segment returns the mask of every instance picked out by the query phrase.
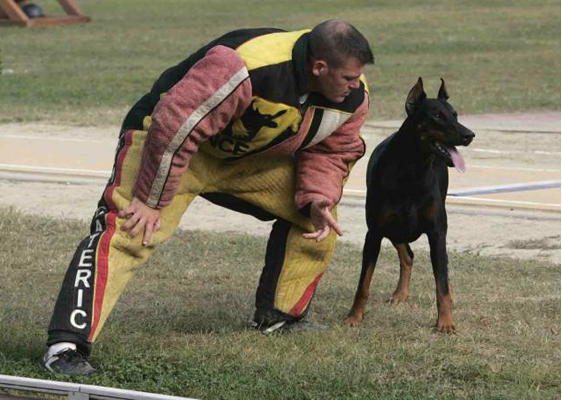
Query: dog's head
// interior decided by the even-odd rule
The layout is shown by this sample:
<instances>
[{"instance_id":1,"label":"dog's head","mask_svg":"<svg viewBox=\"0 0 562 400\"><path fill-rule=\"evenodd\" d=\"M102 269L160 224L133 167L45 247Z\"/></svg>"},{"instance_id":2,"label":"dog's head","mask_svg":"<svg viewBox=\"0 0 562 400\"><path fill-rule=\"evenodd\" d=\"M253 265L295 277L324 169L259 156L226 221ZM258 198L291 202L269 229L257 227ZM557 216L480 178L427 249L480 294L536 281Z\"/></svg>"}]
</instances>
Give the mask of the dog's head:
<instances>
[{"instance_id":1,"label":"dog's head","mask_svg":"<svg viewBox=\"0 0 562 400\"><path fill-rule=\"evenodd\" d=\"M454 167L463 173L465 169L464 160L455 147L459 145L468 146L476 135L470 130L458 122L457 113L447 101L449 97L443 79L438 93L438 97L434 99L427 98L423 88L423 83L420 76L415 86L409 91L405 106L408 118L415 128L422 151L433 154L443 159L449 167Z\"/></svg>"}]
</instances>

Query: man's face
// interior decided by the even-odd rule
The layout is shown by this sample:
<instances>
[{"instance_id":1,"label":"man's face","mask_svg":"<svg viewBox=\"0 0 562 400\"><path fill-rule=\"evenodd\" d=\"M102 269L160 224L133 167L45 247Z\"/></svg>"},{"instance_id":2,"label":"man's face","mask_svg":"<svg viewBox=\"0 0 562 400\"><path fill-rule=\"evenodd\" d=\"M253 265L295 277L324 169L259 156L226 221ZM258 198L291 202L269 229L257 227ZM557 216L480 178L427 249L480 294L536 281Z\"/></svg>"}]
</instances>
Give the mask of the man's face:
<instances>
[{"instance_id":1,"label":"man's face","mask_svg":"<svg viewBox=\"0 0 562 400\"><path fill-rule=\"evenodd\" d=\"M347 60L342 66L336 67L329 66L325 61L320 60L314 61L312 68L312 72L314 80L313 85L313 91L318 92L331 101L337 103L342 103L350 93L352 89L359 87L360 83L359 79L365 67L356 58L352 57Z\"/></svg>"}]
</instances>

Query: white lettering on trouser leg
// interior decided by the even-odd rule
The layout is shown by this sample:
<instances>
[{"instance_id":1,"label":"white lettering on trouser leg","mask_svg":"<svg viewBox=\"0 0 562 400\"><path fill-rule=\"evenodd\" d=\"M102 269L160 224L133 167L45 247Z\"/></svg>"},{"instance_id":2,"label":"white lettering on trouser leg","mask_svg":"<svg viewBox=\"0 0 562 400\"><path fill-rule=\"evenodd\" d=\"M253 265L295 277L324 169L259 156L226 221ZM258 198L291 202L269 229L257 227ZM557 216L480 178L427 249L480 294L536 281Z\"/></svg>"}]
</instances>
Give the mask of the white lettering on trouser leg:
<instances>
[{"instance_id":1,"label":"white lettering on trouser leg","mask_svg":"<svg viewBox=\"0 0 562 400\"><path fill-rule=\"evenodd\" d=\"M78 307L82 307L83 299L83 289L79 289L78 292L77 302L76 306Z\"/></svg>"},{"instance_id":2,"label":"white lettering on trouser leg","mask_svg":"<svg viewBox=\"0 0 562 400\"><path fill-rule=\"evenodd\" d=\"M83 305L84 288L91 288L90 284L88 281L92 276L92 269L77 269L75 278L74 287L77 288L82 287L77 290L76 305L77 308L81 308ZM91 249L95 239L101 234L99 232L91 235L90 234L88 247L81 252L78 267L87 268L93 268L93 257L94 249ZM82 323L77 322L77 316L87 320L88 315L86 311L79 309L74 309L70 316L70 322L73 327L82 330L87 327L87 322L83 321Z\"/></svg>"},{"instance_id":3,"label":"white lettering on trouser leg","mask_svg":"<svg viewBox=\"0 0 562 400\"><path fill-rule=\"evenodd\" d=\"M92 244L95 238L101 234L98 232L90 236L90 241L87 247L90 248L92 247Z\"/></svg>"},{"instance_id":4,"label":"white lettering on trouser leg","mask_svg":"<svg viewBox=\"0 0 562 400\"><path fill-rule=\"evenodd\" d=\"M76 309L71 314L70 319L71 325L78 329L83 329L87 326L86 322L81 323L83 324L78 324L76 321L76 315L81 315L81 316L86 318L87 314L84 310L80 310Z\"/></svg>"},{"instance_id":5,"label":"white lettering on trouser leg","mask_svg":"<svg viewBox=\"0 0 562 400\"><path fill-rule=\"evenodd\" d=\"M92 273L90 270L78 270L76 276L74 287L77 288L79 284L79 282L83 282L84 287L89 288L90 288L90 286L87 280L91 277Z\"/></svg>"},{"instance_id":6,"label":"white lettering on trouser leg","mask_svg":"<svg viewBox=\"0 0 562 400\"><path fill-rule=\"evenodd\" d=\"M91 264L93 250L91 249L85 249L81 254L79 263L78 267L92 267L92 262ZM89 263L86 264L87 260Z\"/></svg>"}]
</instances>

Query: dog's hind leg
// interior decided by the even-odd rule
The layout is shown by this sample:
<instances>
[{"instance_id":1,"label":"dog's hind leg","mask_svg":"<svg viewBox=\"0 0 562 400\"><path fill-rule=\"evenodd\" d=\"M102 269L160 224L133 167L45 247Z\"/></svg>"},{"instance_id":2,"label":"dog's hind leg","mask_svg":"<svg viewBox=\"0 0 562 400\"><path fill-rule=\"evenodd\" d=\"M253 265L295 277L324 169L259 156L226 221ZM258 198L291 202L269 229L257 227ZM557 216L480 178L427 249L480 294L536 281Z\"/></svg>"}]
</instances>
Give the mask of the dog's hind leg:
<instances>
[{"instance_id":1,"label":"dog's hind leg","mask_svg":"<svg viewBox=\"0 0 562 400\"><path fill-rule=\"evenodd\" d=\"M380 250L382 237L375 234L373 231L369 230L366 236L363 249L362 269L352 308L348 314L347 318L343 321L343 325L348 326L355 327L359 325L363 319L367 301L369 296L369 291L370 285Z\"/></svg>"},{"instance_id":2,"label":"dog's hind leg","mask_svg":"<svg viewBox=\"0 0 562 400\"><path fill-rule=\"evenodd\" d=\"M405 302L408 298L409 286L413 264L414 255L408 243L392 243L397 250L400 264L400 273L398 283L396 289L388 302L392 304L397 304L401 302Z\"/></svg>"},{"instance_id":3,"label":"dog's hind leg","mask_svg":"<svg viewBox=\"0 0 562 400\"><path fill-rule=\"evenodd\" d=\"M446 249L446 238L444 232L428 234L430 249L430 253L434 276L436 284L436 294L438 313L438 317L436 325L436 329L444 333L455 333L455 327L452 315L453 305L451 292L448 277L448 259Z\"/></svg>"}]
</instances>

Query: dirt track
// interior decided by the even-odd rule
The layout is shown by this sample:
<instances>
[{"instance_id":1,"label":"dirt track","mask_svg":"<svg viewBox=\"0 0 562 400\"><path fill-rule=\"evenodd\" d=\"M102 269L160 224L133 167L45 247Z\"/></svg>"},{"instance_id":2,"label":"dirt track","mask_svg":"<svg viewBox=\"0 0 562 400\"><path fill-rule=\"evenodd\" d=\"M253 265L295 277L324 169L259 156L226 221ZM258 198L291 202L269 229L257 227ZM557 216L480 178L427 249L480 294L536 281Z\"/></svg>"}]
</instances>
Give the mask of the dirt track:
<instances>
[{"instance_id":1,"label":"dirt track","mask_svg":"<svg viewBox=\"0 0 562 400\"><path fill-rule=\"evenodd\" d=\"M497 255L549 261L560 264L560 188L541 191L548 203L558 203L558 211L538 211L534 208L475 206L451 201L448 205L449 223L448 246L457 250L487 255ZM495 166L504 171L498 178L504 183L534 180L560 179L560 134L555 132L517 132L476 130L477 139L469 149L462 149L469 168L468 172L462 176L451 170L451 189L490 185L491 173L489 167ZM40 165L51 168L62 166L104 172L113 157L112 151L96 161L102 164L93 167L86 162L104 141L114 146L115 129L109 128L56 127L33 124L0 125L0 164L5 165ZM49 173L19 175L8 168L0 169L0 206L12 206L27 213L63 218L90 219L104 185L104 173L88 174L84 177L52 178ZM197 229L224 232L235 231L266 236L271 225L215 206L203 200L196 200L188 210L180 225L181 229ZM366 230L364 222L363 197L348 192L344 196L339 212L340 221L345 233L342 239L361 246ZM390 132L393 126L369 127L365 136L369 152L386 135ZM69 155L81 140L93 140L83 154L71 159L57 155L57 151L69 147ZM18 140L24 140L27 151L33 148L33 137L51 138L52 148L46 149L44 143L33 152L20 151L17 155ZM358 164L348 186L361 190L363 184L362 167ZM413 247L427 249L426 238L420 238ZM507 153L495 153L486 151L499 148ZM534 191L535 200L541 201L539 191ZM549 176L538 176L545 173Z\"/></svg>"}]
</instances>

